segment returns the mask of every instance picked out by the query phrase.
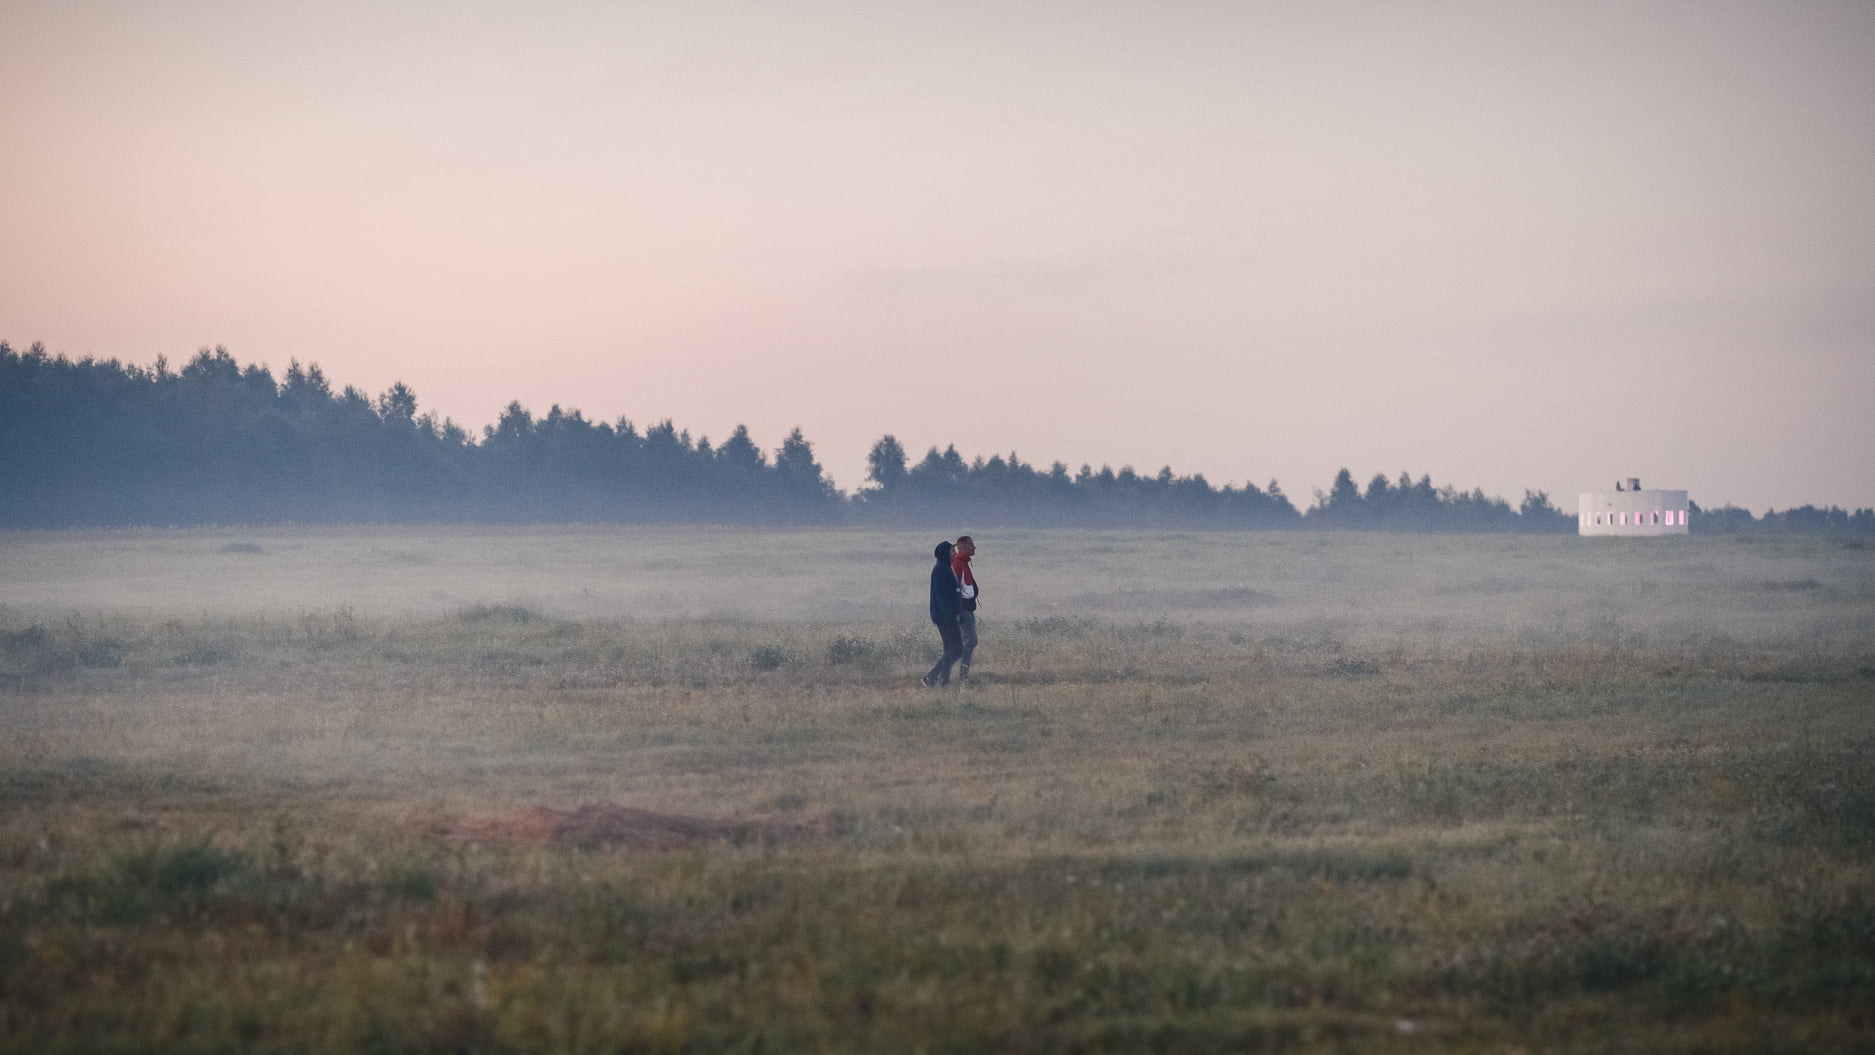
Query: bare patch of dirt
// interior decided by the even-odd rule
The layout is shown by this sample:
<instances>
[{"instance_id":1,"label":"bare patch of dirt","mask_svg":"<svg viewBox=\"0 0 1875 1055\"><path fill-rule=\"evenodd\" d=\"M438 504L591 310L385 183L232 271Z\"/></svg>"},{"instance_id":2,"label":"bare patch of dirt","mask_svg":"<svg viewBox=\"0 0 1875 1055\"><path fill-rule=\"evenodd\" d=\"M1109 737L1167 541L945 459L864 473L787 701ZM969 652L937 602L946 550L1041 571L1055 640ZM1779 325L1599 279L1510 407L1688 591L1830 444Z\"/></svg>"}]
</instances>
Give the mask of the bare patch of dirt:
<instances>
[{"instance_id":1,"label":"bare patch of dirt","mask_svg":"<svg viewBox=\"0 0 1875 1055\"><path fill-rule=\"evenodd\" d=\"M671 850L723 842L739 845L766 845L821 841L833 836L833 819L827 814L811 814L785 818L759 817L738 820L669 814L606 803L582 806L571 812L540 807L505 816L468 819L438 819L427 825L434 834L461 841L553 844L586 847L616 846L650 850Z\"/></svg>"}]
</instances>

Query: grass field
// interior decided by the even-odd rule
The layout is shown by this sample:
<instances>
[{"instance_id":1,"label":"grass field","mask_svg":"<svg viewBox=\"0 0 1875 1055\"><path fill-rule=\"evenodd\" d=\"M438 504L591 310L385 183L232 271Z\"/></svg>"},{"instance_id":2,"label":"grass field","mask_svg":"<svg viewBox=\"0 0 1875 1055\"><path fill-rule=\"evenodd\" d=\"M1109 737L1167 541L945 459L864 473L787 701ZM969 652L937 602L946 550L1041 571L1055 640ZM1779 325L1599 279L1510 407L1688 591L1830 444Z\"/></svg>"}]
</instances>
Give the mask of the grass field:
<instances>
[{"instance_id":1,"label":"grass field","mask_svg":"<svg viewBox=\"0 0 1875 1055\"><path fill-rule=\"evenodd\" d=\"M1821 539L1619 539L1034 532L979 536L983 641L970 690L916 688L937 647L922 595L933 537L897 533L409 529L0 535L0 1051L1841 1051L1875 1049L1875 549Z\"/></svg>"}]
</instances>

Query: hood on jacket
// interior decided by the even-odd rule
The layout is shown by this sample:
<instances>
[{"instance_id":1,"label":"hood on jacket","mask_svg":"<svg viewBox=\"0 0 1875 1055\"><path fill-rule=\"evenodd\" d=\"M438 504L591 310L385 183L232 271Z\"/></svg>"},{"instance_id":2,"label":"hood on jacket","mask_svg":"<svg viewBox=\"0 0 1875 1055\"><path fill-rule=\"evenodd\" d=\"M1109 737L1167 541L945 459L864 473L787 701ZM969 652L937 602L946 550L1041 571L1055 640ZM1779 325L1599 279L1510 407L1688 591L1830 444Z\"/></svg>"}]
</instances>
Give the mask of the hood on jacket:
<instances>
[{"instance_id":1,"label":"hood on jacket","mask_svg":"<svg viewBox=\"0 0 1875 1055\"><path fill-rule=\"evenodd\" d=\"M944 541L937 544L934 551L934 557L938 562L947 563L951 560L953 545L950 541Z\"/></svg>"}]
</instances>

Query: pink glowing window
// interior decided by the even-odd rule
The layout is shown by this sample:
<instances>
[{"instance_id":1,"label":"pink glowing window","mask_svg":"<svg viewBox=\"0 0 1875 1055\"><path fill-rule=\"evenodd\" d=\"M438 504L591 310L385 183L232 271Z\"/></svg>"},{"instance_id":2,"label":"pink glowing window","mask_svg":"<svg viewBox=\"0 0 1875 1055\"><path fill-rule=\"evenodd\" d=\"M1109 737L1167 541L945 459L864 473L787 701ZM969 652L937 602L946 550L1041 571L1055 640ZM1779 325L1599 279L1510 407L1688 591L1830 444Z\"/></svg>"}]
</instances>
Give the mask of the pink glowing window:
<instances>
[{"instance_id":1,"label":"pink glowing window","mask_svg":"<svg viewBox=\"0 0 1875 1055\"><path fill-rule=\"evenodd\" d=\"M1626 512L1619 513L1620 519L1620 526L1626 526L1628 517Z\"/></svg>"}]
</instances>

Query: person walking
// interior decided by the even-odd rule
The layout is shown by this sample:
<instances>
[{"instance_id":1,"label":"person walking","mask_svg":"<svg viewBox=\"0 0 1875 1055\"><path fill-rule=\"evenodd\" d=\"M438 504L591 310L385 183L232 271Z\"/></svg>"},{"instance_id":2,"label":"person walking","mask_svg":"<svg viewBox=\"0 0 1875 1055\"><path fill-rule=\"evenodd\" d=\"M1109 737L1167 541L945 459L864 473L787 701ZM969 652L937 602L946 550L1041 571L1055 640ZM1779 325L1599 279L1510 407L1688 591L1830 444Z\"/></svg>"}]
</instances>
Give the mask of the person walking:
<instances>
[{"instance_id":1,"label":"person walking","mask_svg":"<svg viewBox=\"0 0 1875 1055\"><path fill-rule=\"evenodd\" d=\"M979 591L970 563L977 548L971 536L965 535L956 540L951 561L951 567L958 580L960 601L959 618L960 654L958 664L958 680L960 684L968 683L974 650L978 641L976 622Z\"/></svg>"},{"instance_id":2,"label":"person walking","mask_svg":"<svg viewBox=\"0 0 1875 1055\"><path fill-rule=\"evenodd\" d=\"M957 577L952 566L953 544L943 540L934 549L935 563L931 574L929 611L931 620L938 628L943 644L943 653L935 666L921 680L921 685L929 687L949 684L951 668L963 652L958 620L961 600Z\"/></svg>"}]
</instances>

